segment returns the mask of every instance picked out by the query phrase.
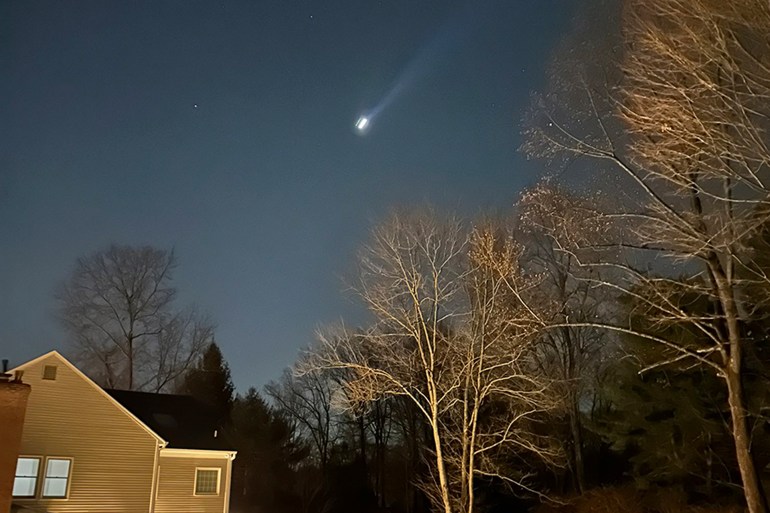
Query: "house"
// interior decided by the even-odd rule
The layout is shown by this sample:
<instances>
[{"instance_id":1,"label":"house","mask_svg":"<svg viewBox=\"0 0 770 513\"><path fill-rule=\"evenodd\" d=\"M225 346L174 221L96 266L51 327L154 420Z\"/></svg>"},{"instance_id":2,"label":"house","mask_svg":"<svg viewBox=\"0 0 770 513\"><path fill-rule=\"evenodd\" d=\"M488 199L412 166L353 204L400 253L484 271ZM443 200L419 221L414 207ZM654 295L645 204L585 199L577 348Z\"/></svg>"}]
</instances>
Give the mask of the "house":
<instances>
[{"instance_id":1,"label":"house","mask_svg":"<svg viewBox=\"0 0 770 513\"><path fill-rule=\"evenodd\" d=\"M232 462L237 453L228 449L207 413L207 407L191 397L102 389L55 350L12 370L30 387L13 487L13 511L47 512L152 513L228 513Z\"/></svg>"}]
</instances>

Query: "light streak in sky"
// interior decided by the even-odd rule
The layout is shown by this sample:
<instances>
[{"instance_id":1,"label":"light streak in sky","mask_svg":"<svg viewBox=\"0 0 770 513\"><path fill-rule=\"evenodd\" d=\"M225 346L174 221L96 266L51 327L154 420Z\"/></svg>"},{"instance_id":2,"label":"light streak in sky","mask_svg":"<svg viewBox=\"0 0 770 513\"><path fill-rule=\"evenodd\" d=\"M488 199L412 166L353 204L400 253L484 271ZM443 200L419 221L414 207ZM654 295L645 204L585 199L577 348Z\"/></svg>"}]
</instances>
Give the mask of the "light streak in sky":
<instances>
[{"instance_id":1,"label":"light streak in sky","mask_svg":"<svg viewBox=\"0 0 770 513\"><path fill-rule=\"evenodd\" d=\"M427 44L420 48L401 73L398 74L386 92L374 106L360 114L355 123L355 127L358 133L362 135L368 132L380 114L396 100L407 88L426 76L440 58L449 55L452 50L457 48L462 39L472 31L468 19L472 18L466 10L447 20L440 28L436 34Z\"/></svg>"}]
</instances>

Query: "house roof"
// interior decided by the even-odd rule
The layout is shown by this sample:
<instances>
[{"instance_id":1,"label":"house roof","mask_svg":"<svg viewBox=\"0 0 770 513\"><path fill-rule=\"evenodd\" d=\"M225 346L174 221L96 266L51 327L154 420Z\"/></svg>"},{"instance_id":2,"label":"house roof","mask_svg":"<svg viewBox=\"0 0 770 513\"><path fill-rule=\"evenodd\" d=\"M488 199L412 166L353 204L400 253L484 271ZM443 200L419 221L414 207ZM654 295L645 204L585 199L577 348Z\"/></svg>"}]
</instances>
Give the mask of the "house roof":
<instances>
[{"instance_id":1,"label":"house roof","mask_svg":"<svg viewBox=\"0 0 770 513\"><path fill-rule=\"evenodd\" d=\"M190 396L141 392L111 389L104 390L108 394L150 428L168 442L168 448L218 450L225 451L232 450L222 436L221 428L212 409L206 404Z\"/></svg>"},{"instance_id":2,"label":"house roof","mask_svg":"<svg viewBox=\"0 0 770 513\"><path fill-rule=\"evenodd\" d=\"M234 450L224 440L211 408L204 403L190 396L136 392L102 388L59 353L54 350L16 367L9 372L22 370L46 358L55 357L111 402L138 425L158 440L162 448L186 450L207 450L224 451L234 454Z\"/></svg>"}]
</instances>

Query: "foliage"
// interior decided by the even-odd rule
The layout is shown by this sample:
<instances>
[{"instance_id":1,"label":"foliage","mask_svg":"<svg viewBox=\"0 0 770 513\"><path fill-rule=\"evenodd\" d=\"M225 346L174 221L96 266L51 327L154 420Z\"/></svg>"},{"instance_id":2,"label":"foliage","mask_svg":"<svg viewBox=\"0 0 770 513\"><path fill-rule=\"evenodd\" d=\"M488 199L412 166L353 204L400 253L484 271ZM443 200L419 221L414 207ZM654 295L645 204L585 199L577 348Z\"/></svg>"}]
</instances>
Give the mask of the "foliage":
<instances>
[{"instance_id":1,"label":"foliage","mask_svg":"<svg viewBox=\"0 0 770 513\"><path fill-rule=\"evenodd\" d=\"M639 488L675 486L708 496L720 485L723 490L732 486L735 455L730 446L729 415L724 387L715 376L700 369L654 370L639 375L640 366L635 358L627 357L612 370L613 378L602 392L613 407L594 418L593 426L611 443L611 448L628 458L632 466L632 474Z\"/></svg>"},{"instance_id":2,"label":"foliage","mask_svg":"<svg viewBox=\"0 0 770 513\"><path fill-rule=\"evenodd\" d=\"M537 155L564 154L609 165L632 192L611 208L598 208L589 224L602 229L574 246L562 245L588 267L616 270L617 276L599 276L590 280L593 285L636 300L637 315L646 318L657 334L635 329L621 318L582 324L640 336L658 344L658 359L648 367L699 364L721 379L726 386L734 448L750 513L765 513L768 509L751 452L751 429L744 388L746 353L750 344L742 330L763 294L743 295L747 287L767 288L768 280L747 249L757 227L767 223L769 211L764 207L770 196L766 173L770 155L767 143L768 101L770 97L770 69L767 65L770 43L765 36L770 22L770 7L761 0L742 0L726 3L709 0L627 0L621 22L626 51L614 66L622 77L615 89L597 89L583 82L588 111L568 111L546 97L537 107L545 123L529 130L528 150ZM680 299L687 296L704 297L713 308L693 314ZM671 329L700 334L694 338L668 337ZM561 218L576 219L580 212L560 213ZM646 268L654 263L662 272L652 273Z\"/></svg>"},{"instance_id":3,"label":"foliage","mask_svg":"<svg viewBox=\"0 0 770 513\"><path fill-rule=\"evenodd\" d=\"M658 491L654 494L648 494L642 493L630 486L622 487L606 487L593 489L581 496L572 498L565 504L545 504L537 508L534 513L614 513L618 512L635 513L738 513L743 512L741 508L733 504L687 505L687 499L681 493L674 490Z\"/></svg>"},{"instance_id":4,"label":"foliage","mask_svg":"<svg viewBox=\"0 0 770 513\"><path fill-rule=\"evenodd\" d=\"M233 401L234 387L231 378L229 366L225 360L218 345L212 341L194 367L187 371L177 389L177 393L193 396L215 408L220 422L226 422L229 418Z\"/></svg>"},{"instance_id":5,"label":"foliage","mask_svg":"<svg viewBox=\"0 0 770 513\"><path fill-rule=\"evenodd\" d=\"M279 411L272 409L253 387L243 396L237 396L233 404L229 436L238 452L233 469L232 501L234 511L254 511L261 512L290 511L300 511L295 474L298 465L307 455L307 449L297 437L294 424Z\"/></svg>"}]
</instances>

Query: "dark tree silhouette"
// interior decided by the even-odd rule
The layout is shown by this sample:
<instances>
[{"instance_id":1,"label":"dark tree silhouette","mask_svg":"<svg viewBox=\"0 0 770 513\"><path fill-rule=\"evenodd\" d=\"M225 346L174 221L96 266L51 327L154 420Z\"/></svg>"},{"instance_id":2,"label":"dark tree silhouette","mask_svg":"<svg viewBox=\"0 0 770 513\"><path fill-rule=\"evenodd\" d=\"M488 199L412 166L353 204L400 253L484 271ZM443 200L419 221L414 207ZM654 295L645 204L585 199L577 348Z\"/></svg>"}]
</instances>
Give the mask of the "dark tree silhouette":
<instances>
[{"instance_id":1,"label":"dark tree silhouette","mask_svg":"<svg viewBox=\"0 0 770 513\"><path fill-rule=\"evenodd\" d=\"M188 370L176 392L195 397L208 404L215 409L220 422L228 421L233 401L234 387L231 378L230 370L216 342L211 342L195 366Z\"/></svg>"},{"instance_id":2,"label":"dark tree silhouette","mask_svg":"<svg viewBox=\"0 0 770 513\"><path fill-rule=\"evenodd\" d=\"M109 387L160 392L171 386L193 363L213 337L213 324L191 308L179 311L174 308L175 289L171 286L172 272L176 265L173 252L147 246L141 247L112 245L108 248L78 259L69 279L60 285L56 295L59 305L59 316L70 337L79 364L99 382Z\"/></svg>"}]
</instances>

